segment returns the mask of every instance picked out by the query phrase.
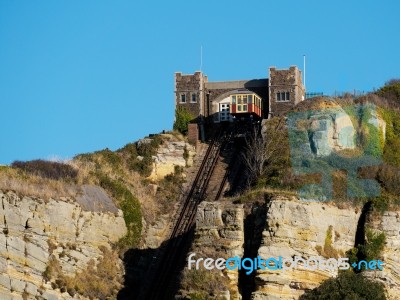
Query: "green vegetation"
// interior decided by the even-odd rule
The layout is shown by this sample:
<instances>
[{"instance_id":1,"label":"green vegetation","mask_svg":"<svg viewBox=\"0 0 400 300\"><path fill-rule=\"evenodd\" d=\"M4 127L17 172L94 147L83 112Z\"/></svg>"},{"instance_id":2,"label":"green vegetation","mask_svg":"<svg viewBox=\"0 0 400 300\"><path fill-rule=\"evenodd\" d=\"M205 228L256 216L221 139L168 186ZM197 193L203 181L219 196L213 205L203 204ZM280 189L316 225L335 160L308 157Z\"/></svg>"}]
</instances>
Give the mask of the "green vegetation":
<instances>
[{"instance_id":1,"label":"green vegetation","mask_svg":"<svg viewBox=\"0 0 400 300\"><path fill-rule=\"evenodd\" d=\"M362 260L370 261L371 260L376 260L381 259L384 248L386 238L384 233L378 233L369 228L366 228L365 237L365 243L358 245L346 252L346 255L349 259L350 264L357 263Z\"/></svg>"},{"instance_id":2,"label":"green vegetation","mask_svg":"<svg viewBox=\"0 0 400 300\"><path fill-rule=\"evenodd\" d=\"M299 129L288 132L287 127L278 127L279 118L273 118L266 123L266 137L272 143L263 145L263 153L258 157L263 157L263 165L256 168L262 170L251 182L251 188L255 190L265 188L292 191L298 191L303 197L307 195L323 201L332 199L340 206L359 205L366 201L372 201L374 210L382 212L399 205L400 183L400 150L400 98L398 92L394 97L392 91L397 91L400 84L400 80L392 80L375 94L369 94L356 99L350 98L333 100L316 100L312 102L305 102L294 109L294 113L304 113L304 117L296 123ZM326 108L337 107L336 101L350 117L356 132L355 139L356 149L339 151L323 157L307 156L303 150L306 145L310 145L310 133L304 135L304 129L310 128L311 124L308 115L309 111ZM377 185L367 183L361 186L358 178L369 179L375 179L380 185L380 192ZM293 167L313 171L308 174L297 175L293 173ZM322 178L333 178L333 189L331 180L322 180ZM385 129L380 122L381 118L386 124ZM249 149L257 149L254 145L250 145ZM348 173L357 170L356 174ZM297 161L292 157L300 157ZM382 98L386 95L389 99Z\"/></svg>"},{"instance_id":3,"label":"green vegetation","mask_svg":"<svg viewBox=\"0 0 400 300\"><path fill-rule=\"evenodd\" d=\"M396 167L400 167L400 151L397 150L400 149L400 115L398 110L392 110L384 108L379 108L379 113L382 117L386 124L386 136L385 143L383 151L383 157L384 161L388 164Z\"/></svg>"},{"instance_id":4,"label":"green vegetation","mask_svg":"<svg viewBox=\"0 0 400 300\"><path fill-rule=\"evenodd\" d=\"M393 79L391 80L390 80L382 87L376 92L376 94L387 99L394 104L400 104L400 79Z\"/></svg>"},{"instance_id":5,"label":"green vegetation","mask_svg":"<svg viewBox=\"0 0 400 300\"><path fill-rule=\"evenodd\" d=\"M366 278L361 274L356 274L350 271L344 271L339 273L338 277L329 279L323 282L319 287L307 292L300 297L300 300L318 300L322 299L333 300L385 300L386 298L385 291L383 285L380 283L375 282Z\"/></svg>"},{"instance_id":6,"label":"green vegetation","mask_svg":"<svg viewBox=\"0 0 400 300\"><path fill-rule=\"evenodd\" d=\"M359 252L359 258L360 256L367 261L381 258L383 249L384 249L385 239L385 235L382 231L382 233L377 233L372 230L373 229L367 228L366 231L366 241L364 245L359 245L359 249L358 254Z\"/></svg>"},{"instance_id":7,"label":"green vegetation","mask_svg":"<svg viewBox=\"0 0 400 300\"><path fill-rule=\"evenodd\" d=\"M375 127L379 124L373 124L369 122L373 117L371 113L375 108L368 104L363 104L365 105L359 106L359 113L361 124L358 129L359 129L359 147L364 151L364 155L368 155L379 158L382 157L382 149L383 137L381 131L380 133L377 127Z\"/></svg>"},{"instance_id":8,"label":"green vegetation","mask_svg":"<svg viewBox=\"0 0 400 300\"><path fill-rule=\"evenodd\" d=\"M183 278L181 283L181 287L183 290L188 292L189 299L194 300L207 300L224 299L220 293L228 286L228 279L220 274L218 270L202 270L204 269L197 270L193 269L191 270L185 269L184 271Z\"/></svg>"},{"instance_id":9,"label":"green vegetation","mask_svg":"<svg viewBox=\"0 0 400 300\"><path fill-rule=\"evenodd\" d=\"M145 139L137 143L128 144L115 152L124 157L126 163L129 170L138 172L140 174L145 177L147 177L151 174L152 168L152 157L156 154L159 147L163 142L160 135L154 135L149 139Z\"/></svg>"},{"instance_id":10,"label":"green vegetation","mask_svg":"<svg viewBox=\"0 0 400 300\"><path fill-rule=\"evenodd\" d=\"M326 257L333 258L338 258L339 256L339 254L337 250L333 247L333 228L331 224L328 229L327 229L325 241L323 250Z\"/></svg>"},{"instance_id":11,"label":"green vegetation","mask_svg":"<svg viewBox=\"0 0 400 300\"><path fill-rule=\"evenodd\" d=\"M188 125L191 121L195 119L195 116L189 111L184 107L180 106L179 105L176 109L175 114L175 121L173 126L174 130L178 130L180 133L185 134L188 130Z\"/></svg>"},{"instance_id":12,"label":"green vegetation","mask_svg":"<svg viewBox=\"0 0 400 300\"><path fill-rule=\"evenodd\" d=\"M119 243L121 248L128 248L137 247L140 240L141 233L142 229L142 219L140 203L132 194L130 191L121 181L112 179L106 175L98 173L96 177L98 178L100 186L110 193L112 197L116 200L124 214L124 218L128 231L127 235L121 239Z\"/></svg>"}]
</instances>

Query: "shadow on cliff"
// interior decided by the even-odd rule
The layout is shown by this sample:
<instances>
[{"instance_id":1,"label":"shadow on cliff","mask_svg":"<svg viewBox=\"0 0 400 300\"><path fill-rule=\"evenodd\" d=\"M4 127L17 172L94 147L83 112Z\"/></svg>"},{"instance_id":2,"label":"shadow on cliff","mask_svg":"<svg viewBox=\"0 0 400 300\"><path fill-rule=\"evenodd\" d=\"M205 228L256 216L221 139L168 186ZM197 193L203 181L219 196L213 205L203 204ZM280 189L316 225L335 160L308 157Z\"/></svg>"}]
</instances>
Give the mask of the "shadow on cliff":
<instances>
[{"instance_id":1,"label":"shadow on cliff","mask_svg":"<svg viewBox=\"0 0 400 300\"><path fill-rule=\"evenodd\" d=\"M180 277L186 263L186 257L193 238L193 229L178 237L163 242L159 248L153 249L131 249L126 252L123 259L125 268L124 284L123 288L119 291L117 300L130 300L134 299L138 300L159 299L173 299L179 290Z\"/></svg>"},{"instance_id":2,"label":"shadow on cliff","mask_svg":"<svg viewBox=\"0 0 400 300\"><path fill-rule=\"evenodd\" d=\"M267 212L266 203L262 203L256 202L250 207L250 213L246 217L244 221L244 238L245 242L244 247L244 253L242 259L247 258L254 260L258 255L258 251L261 245L262 241L262 233L265 227L266 223L266 214ZM246 270L242 268L239 272L239 286L240 292L242 296L242 300L250 300L252 294L255 290L256 286L255 281L256 272L254 271L250 274L246 274Z\"/></svg>"}]
</instances>

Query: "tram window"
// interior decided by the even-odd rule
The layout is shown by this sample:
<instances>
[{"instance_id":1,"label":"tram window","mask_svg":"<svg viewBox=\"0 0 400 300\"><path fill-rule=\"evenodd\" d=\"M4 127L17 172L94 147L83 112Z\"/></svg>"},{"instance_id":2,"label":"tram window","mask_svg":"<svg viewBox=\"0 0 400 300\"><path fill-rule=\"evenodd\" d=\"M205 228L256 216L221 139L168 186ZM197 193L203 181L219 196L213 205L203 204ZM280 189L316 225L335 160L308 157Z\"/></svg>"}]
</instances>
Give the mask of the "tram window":
<instances>
[{"instance_id":1,"label":"tram window","mask_svg":"<svg viewBox=\"0 0 400 300\"><path fill-rule=\"evenodd\" d=\"M252 97L253 99L252 95L248 95L247 97L248 99L248 103L252 103Z\"/></svg>"},{"instance_id":2,"label":"tram window","mask_svg":"<svg viewBox=\"0 0 400 300\"><path fill-rule=\"evenodd\" d=\"M247 104L246 104L244 105L243 106L243 111L247 111Z\"/></svg>"},{"instance_id":3,"label":"tram window","mask_svg":"<svg viewBox=\"0 0 400 300\"><path fill-rule=\"evenodd\" d=\"M232 96L232 104L236 104L236 96Z\"/></svg>"}]
</instances>

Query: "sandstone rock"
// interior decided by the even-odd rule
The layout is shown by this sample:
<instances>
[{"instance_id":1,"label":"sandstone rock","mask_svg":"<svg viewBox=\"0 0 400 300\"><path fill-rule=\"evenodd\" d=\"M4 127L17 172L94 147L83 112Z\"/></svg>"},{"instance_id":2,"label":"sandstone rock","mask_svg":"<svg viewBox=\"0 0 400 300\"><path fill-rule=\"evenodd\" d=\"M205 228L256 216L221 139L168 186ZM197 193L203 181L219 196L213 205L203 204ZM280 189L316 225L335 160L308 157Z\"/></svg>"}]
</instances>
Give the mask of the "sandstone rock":
<instances>
[{"instance_id":1,"label":"sandstone rock","mask_svg":"<svg viewBox=\"0 0 400 300\"><path fill-rule=\"evenodd\" d=\"M243 257L244 231L243 221L244 215L243 207L241 206L218 202L207 202L203 201L198 207L196 218L196 225L195 238L191 252L197 253L199 257L207 258L210 255L225 258L237 256ZM228 299L240 299L237 282L239 275L237 270L224 270L222 275L229 279L228 291L221 291L221 297Z\"/></svg>"},{"instance_id":2,"label":"sandstone rock","mask_svg":"<svg viewBox=\"0 0 400 300\"><path fill-rule=\"evenodd\" d=\"M83 210L87 211L98 212L108 212L117 213L118 209L111 199L103 189L97 186L91 185L82 185L80 192L76 198L76 202L81 206Z\"/></svg>"},{"instance_id":3,"label":"sandstone rock","mask_svg":"<svg viewBox=\"0 0 400 300\"><path fill-rule=\"evenodd\" d=\"M354 246L355 234L360 213L353 208L347 209L340 209L334 206L318 202L307 202L281 197L271 199L268 205L266 224L261 247L259 248L258 255L265 259L272 257L276 258L280 256L284 258L290 258L294 256L299 256L307 259L312 256L320 256L317 247L324 248L327 232L331 227L332 233L332 246L340 257ZM316 288L322 281L338 274L337 270L333 271L305 270L301 268L286 271L258 270L256 278L257 289L253 294L254 299L297 299L307 289Z\"/></svg>"},{"instance_id":4,"label":"sandstone rock","mask_svg":"<svg viewBox=\"0 0 400 300\"><path fill-rule=\"evenodd\" d=\"M43 273L48 265L51 254L59 262L64 274L72 276L77 272L85 269L90 259L98 259L102 254L98 246L109 246L125 235L127 231L122 212L106 202L101 190L92 187L84 188L86 204L82 207L72 199L65 198L45 200L25 196L21 197L12 192L5 193L0 190L0 226L7 229L0 233L0 299L22 299L22 294L27 294L28 299L54 299L61 300L72 299L68 294L52 289L51 285L45 283ZM86 203L99 195L98 203L102 203L105 205L95 207L93 203ZM86 299L78 294L74 299ZM122 261L115 262L120 264L122 270Z\"/></svg>"},{"instance_id":5,"label":"sandstone rock","mask_svg":"<svg viewBox=\"0 0 400 300\"><path fill-rule=\"evenodd\" d=\"M174 141L164 140L164 142L159 148L156 155L152 157L153 161L153 166L151 176L150 174L149 179L157 181L163 178L169 174L173 174L175 170L175 166L185 167L186 166L191 166L193 163L193 158L196 152L193 146L188 143L181 141ZM184 154L185 150L187 151L188 157L185 161Z\"/></svg>"},{"instance_id":6,"label":"sandstone rock","mask_svg":"<svg viewBox=\"0 0 400 300\"><path fill-rule=\"evenodd\" d=\"M386 241L383 253L383 260L385 264L383 270L384 271L370 271L366 272L368 276L384 284L388 292L390 300L400 299L400 211L388 211L383 214L379 221L369 224L370 227L377 230L377 231L385 233Z\"/></svg>"}]
</instances>

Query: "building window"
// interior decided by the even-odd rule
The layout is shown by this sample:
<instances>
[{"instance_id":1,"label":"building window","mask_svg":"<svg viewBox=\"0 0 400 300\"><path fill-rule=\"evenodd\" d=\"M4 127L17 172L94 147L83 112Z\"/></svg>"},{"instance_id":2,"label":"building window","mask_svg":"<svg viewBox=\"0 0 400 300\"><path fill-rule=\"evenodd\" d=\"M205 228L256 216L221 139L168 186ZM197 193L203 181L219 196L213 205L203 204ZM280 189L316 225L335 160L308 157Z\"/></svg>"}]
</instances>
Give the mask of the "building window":
<instances>
[{"instance_id":1,"label":"building window","mask_svg":"<svg viewBox=\"0 0 400 300\"><path fill-rule=\"evenodd\" d=\"M280 102L283 101L290 101L290 93L288 92L277 92L276 95L276 101Z\"/></svg>"},{"instance_id":2,"label":"building window","mask_svg":"<svg viewBox=\"0 0 400 300\"><path fill-rule=\"evenodd\" d=\"M182 103L186 103L186 94L181 94L180 97L180 102Z\"/></svg>"},{"instance_id":3,"label":"building window","mask_svg":"<svg viewBox=\"0 0 400 300\"><path fill-rule=\"evenodd\" d=\"M191 103L196 103L197 101L197 94L196 93L192 93L191 96Z\"/></svg>"}]
</instances>

